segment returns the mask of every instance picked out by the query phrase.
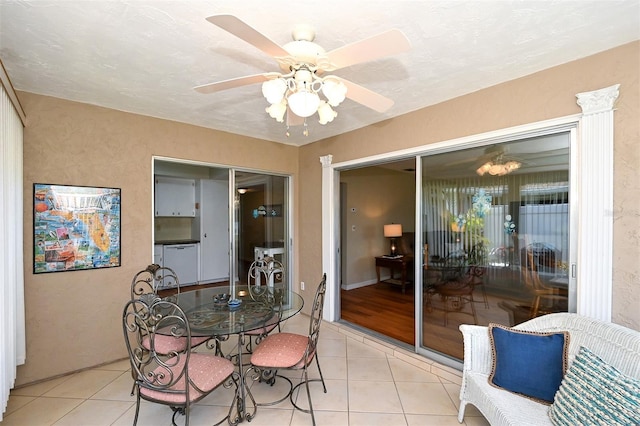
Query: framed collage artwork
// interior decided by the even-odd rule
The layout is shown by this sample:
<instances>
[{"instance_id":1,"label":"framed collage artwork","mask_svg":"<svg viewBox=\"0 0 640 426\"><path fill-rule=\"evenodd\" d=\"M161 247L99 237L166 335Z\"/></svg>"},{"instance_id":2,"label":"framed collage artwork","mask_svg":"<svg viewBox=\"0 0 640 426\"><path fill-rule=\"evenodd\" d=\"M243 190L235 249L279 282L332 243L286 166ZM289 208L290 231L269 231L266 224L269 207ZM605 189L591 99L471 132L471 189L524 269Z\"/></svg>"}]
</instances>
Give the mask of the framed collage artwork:
<instances>
[{"instance_id":1,"label":"framed collage artwork","mask_svg":"<svg viewBox=\"0 0 640 426\"><path fill-rule=\"evenodd\" d=\"M34 208L33 212L34 224L34 274L56 272L118 267L121 263L121 189L114 188L60 185L34 183Z\"/></svg>"}]
</instances>

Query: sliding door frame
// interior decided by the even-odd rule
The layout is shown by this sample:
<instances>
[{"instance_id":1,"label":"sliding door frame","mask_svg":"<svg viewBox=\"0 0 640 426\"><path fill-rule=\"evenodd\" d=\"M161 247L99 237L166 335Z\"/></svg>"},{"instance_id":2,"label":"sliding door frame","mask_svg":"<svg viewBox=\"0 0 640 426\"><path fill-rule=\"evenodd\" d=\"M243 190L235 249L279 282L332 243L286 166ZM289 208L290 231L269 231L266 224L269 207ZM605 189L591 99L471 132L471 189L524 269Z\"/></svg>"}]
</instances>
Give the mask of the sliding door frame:
<instances>
[{"instance_id":1,"label":"sliding door frame","mask_svg":"<svg viewBox=\"0 0 640 426\"><path fill-rule=\"evenodd\" d=\"M294 264L293 247L293 209L294 201L293 180L291 175L275 172L248 168L236 167L228 165L162 156L151 156L151 184L150 193L154 194L155 161L158 161L212 169L226 170L228 174L228 217L229 223L227 239L229 263L229 283L237 278L238 256L235 238L235 218L236 174L239 172L281 177L285 179L285 185L286 211L281 212L287 216L284 232L285 242L284 241L285 254L288 264L289 273L285 274L285 282L289 289L293 289ZM152 194L151 213L152 224L155 219L155 202ZM155 230L152 226L151 254L155 240Z\"/></svg>"},{"instance_id":2,"label":"sliding door frame","mask_svg":"<svg viewBox=\"0 0 640 426\"><path fill-rule=\"evenodd\" d=\"M333 164L331 155L321 156L323 186L322 190L323 204L322 229L323 255L323 269L329 272L327 279L327 300L323 319L330 321L340 320L340 246L340 206L339 191L340 171L358 167L368 166L411 158L416 159L416 200L415 247L422 247L421 198L421 156L509 141L563 132L570 132L570 210L569 214L571 262L570 286L575 293L577 286L578 259L587 264L590 257L580 253L578 229L580 216L577 208L580 197L579 186L585 178L581 170L585 166L578 161L578 153L590 149L581 138L580 128L583 118L582 113L558 118L421 146ZM422 331L420 315L416 315L415 352L427 355L436 360L455 367L460 367L460 363L447 357L427 351L419 346ZM577 305L573 302L568 311L594 316L610 316L610 307L603 313L594 313L581 309L581 299ZM418 312L421 299L421 285L415 285L416 312ZM421 277L421 262L415 262L414 277ZM612 173L612 165L604 164L602 174ZM601 238L612 241L612 233Z\"/></svg>"}]
</instances>

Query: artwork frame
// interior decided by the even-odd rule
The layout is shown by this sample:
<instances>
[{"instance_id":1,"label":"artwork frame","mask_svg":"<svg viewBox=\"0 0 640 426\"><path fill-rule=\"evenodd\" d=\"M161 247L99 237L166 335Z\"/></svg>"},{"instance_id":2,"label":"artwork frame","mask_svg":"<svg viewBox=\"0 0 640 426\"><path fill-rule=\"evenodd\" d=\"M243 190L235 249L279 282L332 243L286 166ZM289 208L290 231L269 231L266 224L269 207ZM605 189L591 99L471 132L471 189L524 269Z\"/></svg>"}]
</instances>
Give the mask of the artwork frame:
<instances>
[{"instance_id":1,"label":"artwork frame","mask_svg":"<svg viewBox=\"0 0 640 426\"><path fill-rule=\"evenodd\" d=\"M33 274L110 268L121 266L121 188L115 188L33 183Z\"/></svg>"}]
</instances>

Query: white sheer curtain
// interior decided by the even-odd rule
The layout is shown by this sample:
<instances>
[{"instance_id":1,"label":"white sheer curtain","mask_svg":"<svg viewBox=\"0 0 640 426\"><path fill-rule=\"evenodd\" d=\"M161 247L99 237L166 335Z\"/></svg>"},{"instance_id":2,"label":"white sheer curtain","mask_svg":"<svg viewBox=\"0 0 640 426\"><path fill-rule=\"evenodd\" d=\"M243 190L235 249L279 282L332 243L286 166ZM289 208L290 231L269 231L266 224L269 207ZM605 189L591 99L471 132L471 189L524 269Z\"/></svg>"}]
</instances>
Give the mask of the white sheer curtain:
<instances>
[{"instance_id":1,"label":"white sheer curtain","mask_svg":"<svg viewBox=\"0 0 640 426\"><path fill-rule=\"evenodd\" d=\"M428 181L424 183L423 191L425 198L425 225L429 255L438 258L475 255L474 263L501 266L517 265L519 261L519 249L532 244L538 251L552 252L553 258L545 259L550 269L567 265L569 252L568 171L510 175L498 177L473 177ZM484 247L482 253L470 253L480 245Z\"/></svg>"},{"instance_id":2,"label":"white sheer curtain","mask_svg":"<svg viewBox=\"0 0 640 426\"><path fill-rule=\"evenodd\" d=\"M0 390L2 409L0 413L0 422L6 409L10 391L15 383L17 366L25 363L26 355L25 340L24 293L23 249L23 124L11 98L17 99L0 64L1 81L0 91L0 307Z\"/></svg>"}]
</instances>

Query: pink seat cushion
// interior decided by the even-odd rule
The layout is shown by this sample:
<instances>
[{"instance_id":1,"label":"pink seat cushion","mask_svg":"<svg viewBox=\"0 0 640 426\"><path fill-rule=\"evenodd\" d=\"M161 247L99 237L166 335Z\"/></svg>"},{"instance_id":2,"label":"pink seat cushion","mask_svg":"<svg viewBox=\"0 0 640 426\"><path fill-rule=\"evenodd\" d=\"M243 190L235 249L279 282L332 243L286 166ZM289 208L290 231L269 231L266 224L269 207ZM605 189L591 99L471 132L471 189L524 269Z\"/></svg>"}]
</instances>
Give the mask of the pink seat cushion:
<instances>
[{"instance_id":1,"label":"pink seat cushion","mask_svg":"<svg viewBox=\"0 0 640 426\"><path fill-rule=\"evenodd\" d=\"M223 382L226 378L230 376L234 370L234 366L232 362L222 357L206 354L192 353L189 359L188 371L191 381L204 392L199 391L192 385L190 385L189 396L190 401L197 400L211 391ZM171 393L140 387L140 394L146 398L170 404L182 405L186 404L186 395L183 393ZM183 391L185 390L185 379L183 378L168 389ZM171 368L176 374L180 374L180 370L184 368L185 358L183 355L179 363ZM163 372L163 369L158 368L154 371Z\"/></svg>"},{"instance_id":2,"label":"pink seat cushion","mask_svg":"<svg viewBox=\"0 0 640 426\"><path fill-rule=\"evenodd\" d=\"M267 337L258 345L251 357L251 362L254 366L264 368L302 368L304 365L304 356L309 340L308 336L290 333L278 333ZM313 359L314 351L312 351L309 356L307 361Z\"/></svg>"},{"instance_id":3,"label":"pink seat cushion","mask_svg":"<svg viewBox=\"0 0 640 426\"><path fill-rule=\"evenodd\" d=\"M182 337L175 337L170 335L156 334L155 337L155 349L157 353L164 354L168 354L175 351L180 353L186 349L186 338ZM203 343L209 339L209 337L191 337L191 344L192 348L197 346ZM149 336L144 336L142 342L142 347L148 350L150 349L150 340Z\"/></svg>"}]
</instances>

